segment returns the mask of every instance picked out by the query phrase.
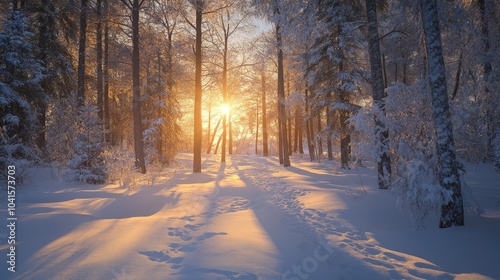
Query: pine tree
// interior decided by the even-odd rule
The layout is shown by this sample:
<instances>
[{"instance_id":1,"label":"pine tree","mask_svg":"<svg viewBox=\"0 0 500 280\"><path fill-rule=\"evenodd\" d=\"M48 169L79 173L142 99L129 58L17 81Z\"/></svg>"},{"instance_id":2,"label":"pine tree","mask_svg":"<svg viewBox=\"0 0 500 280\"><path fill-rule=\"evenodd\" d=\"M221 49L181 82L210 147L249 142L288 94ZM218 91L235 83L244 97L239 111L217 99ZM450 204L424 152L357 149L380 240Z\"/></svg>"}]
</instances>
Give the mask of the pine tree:
<instances>
[{"instance_id":1,"label":"pine tree","mask_svg":"<svg viewBox=\"0 0 500 280\"><path fill-rule=\"evenodd\" d=\"M38 47L37 56L46 68L46 76L41 85L47 96L35 105L38 120L37 137L36 141L38 147L47 158L55 151L48 151L46 148L48 137L47 138L48 129L47 124L50 116L49 107L54 102L59 104L60 99L69 97L74 84L74 70L70 62L71 56L67 47L63 44L61 36L70 36L74 29L74 20L69 19L64 14L66 11L62 7L58 7L56 1L42 0L37 7L37 18L38 24L37 28L38 36ZM62 24L66 24L63 29Z\"/></svg>"},{"instance_id":2,"label":"pine tree","mask_svg":"<svg viewBox=\"0 0 500 280\"><path fill-rule=\"evenodd\" d=\"M44 76L45 69L35 57L36 50L33 40L34 34L28 30L28 20L22 10L13 11L12 19L4 21L4 30L0 32L0 131L1 135L0 150L0 164L2 168L17 161L19 168L38 158L35 142L36 116L33 109L33 105L44 100L45 95L41 86Z\"/></svg>"}]
</instances>

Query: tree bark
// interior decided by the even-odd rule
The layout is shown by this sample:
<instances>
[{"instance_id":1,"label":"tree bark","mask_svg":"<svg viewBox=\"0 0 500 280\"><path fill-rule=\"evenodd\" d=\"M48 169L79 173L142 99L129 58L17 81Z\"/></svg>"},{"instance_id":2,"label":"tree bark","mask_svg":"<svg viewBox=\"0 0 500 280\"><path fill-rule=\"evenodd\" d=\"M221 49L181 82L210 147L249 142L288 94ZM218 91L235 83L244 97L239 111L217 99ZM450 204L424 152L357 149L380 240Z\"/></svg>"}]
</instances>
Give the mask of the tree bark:
<instances>
[{"instance_id":1,"label":"tree bark","mask_svg":"<svg viewBox=\"0 0 500 280\"><path fill-rule=\"evenodd\" d=\"M134 129L134 140L135 162L136 167L140 170L141 173L146 173L145 161L144 156L143 132L141 112L140 83L140 63L139 50L140 46L139 37L139 17L140 7L139 0L133 0L132 13L132 32L133 54L133 74L133 107Z\"/></svg>"},{"instance_id":2,"label":"tree bark","mask_svg":"<svg viewBox=\"0 0 500 280\"><path fill-rule=\"evenodd\" d=\"M288 149L288 154L291 155L292 155L292 120L290 116L291 115L291 108L289 108L290 110L289 112L286 112L287 118L287 130L288 136L287 134L288 143L287 141ZM290 86L289 75L288 70L286 74L287 84L287 93L286 95L288 99L290 96ZM286 106L285 109L286 111Z\"/></svg>"},{"instance_id":3,"label":"tree bark","mask_svg":"<svg viewBox=\"0 0 500 280\"><path fill-rule=\"evenodd\" d=\"M268 141L267 122L267 115L266 108L267 104L266 95L266 81L265 72L263 71L261 75L262 105L262 134L263 152L263 156L268 156Z\"/></svg>"},{"instance_id":4,"label":"tree bark","mask_svg":"<svg viewBox=\"0 0 500 280\"><path fill-rule=\"evenodd\" d=\"M78 58L77 79L77 104L79 108L83 107L85 102L85 73L86 43L87 16L87 0L81 0L80 11L80 17L79 40Z\"/></svg>"},{"instance_id":5,"label":"tree bark","mask_svg":"<svg viewBox=\"0 0 500 280\"><path fill-rule=\"evenodd\" d=\"M259 105L257 101L256 112L256 127L255 144L255 154L258 155L258 148L259 130Z\"/></svg>"},{"instance_id":6,"label":"tree bark","mask_svg":"<svg viewBox=\"0 0 500 280\"><path fill-rule=\"evenodd\" d=\"M340 141L341 163L341 168L345 169L349 169L350 145L350 135L348 130L347 121L349 115L349 111L345 109L341 109L339 111L340 133L341 131ZM346 105L350 104L349 103L349 96L348 92L341 90L339 96L340 102ZM339 71L344 71L344 65L342 61L339 66ZM342 49L340 51L342 58L343 56Z\"/></svg>"},{"instance_id":7,"label":"tree bark","mask_svg":"<svg viewBox=\"0 0 500 280\"><path fill-rule=\"evenodd\" d=\"M99 119L102 125L104 119L103 112L103 102L104 96L103 89L103 43L102 38L103 40L102 29L102 0L96 0L96 15L97 19L96 30L96 64L97 86L96 84L97 90L97 103L98 113Z\"/></svg>"},{"instance_id":8,"label":"tree bark","mask_svg":"<svg viewBox=\"0 0 500 280\"><path fill-rule=\"evenodd\" d=\"M321 113L321 109L319 109L318 112L316 120L317 122L317 127L318 135L317 133L318 139L317 147L318 155L321 159L323 154L322 135L321 136L322 132Z\"/></svg>"},{"instance_id":9,"label":"tree bark","mask_svg":"<svg viewBox=\"0 0 500 280\"><path fill-rule=\"evenodd\" d=\"M220 125L222 119L218 119L220 120L218 121L210 140L207 150L207 154L210 154L211 147L213 146L213 142L217 132L218 128Z\"/></svg>"},{"instance_id":10,"label":"tree bark","mask_svg":"<svg viewBox=\"0 0 500 280\"><path fill-rule=\"evenodd\" d=\"M108 0L104 0L104 41L103 76L103 102L104 120L105 142L109 144L111 139L110 124L110 119L109 96L109 20L108 22L109 9Z\"/></svg>"},{"instance_id":11,"label":"tree bark","mask_svg":"<svg viewBox=\"0 0 500 280\"><path fill-rule=\"evenodd\" d=\"M39 19L39 32L38 45L40 49L40 59L44 62L47 60L50 49L50 41L56 40L56 35L53 29L55 28L54 23L53 8L48 0L42 0L41 5L43 12L40 12ZM48 105L46 100L42 100L36 105L37 113L37 119L39 127L36 137L36 143L43 156L46 156L46 129L47 111ZM55 78L44 79L41 83L45 93L50 93L52 80Z\"/></svg>"},{"instance_id":12,"label":"tree bark","mask_svg":"<svg viewBox=\"0 0 500 280\"><path fill-rule=\"evenodd\" d=\"M231 117L232 115L230 110L228 120L228 135L229 133L228 142L228 152L231 156L233 153L233 138L232 121ZM231 104L231 101L230 102Z\"/></svg>"},{"instance_id":13,"label":"tree bark","mask_svg":"<svg viewBox=\"0 0 500 280\"><path fill-rule=\"evenodd\" d=\"M303 120L304 122L303 117L302 115L300 119L299 130L299 136L298 140L299 142L298 146L299 150L297 151L301 154L304 154L303 145Z\"/></svg>"},{"instance_id":14,"label":"tree bark","mask_svg":"<svg viewBox=\"0 0 500 280\"><path fill-rule=\"evenodd\" d=\"M281 125L279 134L281 135L282 150L283 158L283 163L284 167L290 166L289 152L288 149L287 128L286 113L284 101L285 101L284 77L283 66L283 52L282 47L283 43L282 39L281 26L282 23L280 19L276 24L276 37L277 41L278 63L278 106L279 118ZM279 16L279 8L276 3L275 10L275 14Z\"/></svg>"},{"instance_id":15,"label":"tree bark","mask_svg":"<svg viewBox=\"0 0 500 280\"><path fill-rule=\"evenodd\" d=\"M224 106L228 106L227 93L227 60L228 48L229 30L227 30L223 20L222 22L223 24L224 37L223 48L223 55L222 84L222 88L223 102ZM223 118L223 132L222 137L221 158L221 162L226 162L226 145L227 133L226 114L224 111Z\"/></svg>"},{"instance_id":16,"label":"tree bark","mask_svg":"<svg viewBox=\"0 0 500 280\"><path fill-rule=\"evenodd\" d=\"M311 162L315 160L315 154L313 140L313 130L311 118L310 114L309 95L308 85L306 83L305 96L305 111L307 119L306 122L306 135L310 160Z\"/></svg>"},{"instance_id":17,"label":"tree bark","mask_svg":"<svg viewBox=\"0 0 500 280\"><path fill-rule=\"evenodd\" d=\"M433 116L434 122L436 141L437 165L437 171L440 185L450 194L448 199L444 196L444 202L441 207L441 216L439 226L441 228L447 228L453 226L464 226L464 217L463 200L461 190L460 174L459 174L456 160L452 126L448 100L444 61L443 57L437 5L436 0L421 0L422 18L427 56L427 62L429 73L429 82L431 87Z\"/></svg>"},{"instance_id":18,"label":"tree bark","mask_svg":"<svg viewBox=\"0 0 500 280\"><path fill-rule=\"evenodd\" d=\"M333 122L331 114L330 104L328 104L326 109L327 127L326 133L327 137L327 146L328 160L333 160L333 151L332 142L331 137L332 139L332 134Z\"/></svg>"},{"instance_id":19,"label":"tree bark","mask_svg":"<svg viewBox=\"0 0 500 280\"><path fill-rule=\"evenodd\" d=\"M298 147L299 129L300 125L299 120L299 110L297 107L294 111L294 127L295 125L294 133L294 137L293 152L297 153L298 151Z\"/></svg>"},{"instance_id":20,"label":"tree bark","mask_svg":"<svg viewBox=\"0 0 500 280\"><path fill-rule=\"evenodd\" d=\"M161 165L165 162L164 153L163 142L164 144L164 127L163 123L161 124L160 124L158 128L157 150L158 158ZM157 86L159 90L163 86L162 84L162 78L163 74L162 67L161 53L159 51L157 54ZM165 116L167 115L163 107L162 106L158 106L157 116L160 117ZM163 96L162 94L158 94L158 100L160 104L162 101Z\"/></svg>"},{"instance_id":21,"label":"tree bark","mask_svg":"<svg viewBox=\"0 0 500 280\"><path fill-rule=\"evenodd\" d=\"M194 118L194 132L193 165L193 173L201 173L201 158L202 136L202 109L201 105L202 99L202 86L201 82L202 70L202 16L203 0L196 0L196 37L195 50L196 54L195 91Z\"/></svg>"},{"instance_id":22,"label":"tree bark","mask_svg":"<svg viewBox=\"0 0 500 280\"><path fill-rule=\"evenodd\" d=\"M391 181L391 167L389 151L389 135L384 122L381 120L385 119L385 102L384 100L387 96L384 90L384 82L382 66L380 55L380 50L378 30L376 0L366 0L366 6L368 22L369 42L369 48L371 72L371 80L374 110L375 134L377 154L378 178L378 185L379 189L388 189Z\"/></svg>"},{"instance_id":23,"label":"tree bark","mask_svg":"<svg viewBox=\"0 0 500 280\"><path fill-rule=\"evenodd\" d=\"M496 129L498 124L498 120L495 120L494 113L495 109L493 104L495 103L494 96L490 89L492 80L492 57L490 43L489 18L488 14L493 8L489 0L478 0L478 4L480 12L481 24L481 34L483 46L483 54L484 52L483 64L484 95L483 99L487 107L485 114L486 114L487 146L486 160L490 162L492 161L496 163L500 161L499 158L495 159L495 145Z\"/></svg>"}]
</instances>

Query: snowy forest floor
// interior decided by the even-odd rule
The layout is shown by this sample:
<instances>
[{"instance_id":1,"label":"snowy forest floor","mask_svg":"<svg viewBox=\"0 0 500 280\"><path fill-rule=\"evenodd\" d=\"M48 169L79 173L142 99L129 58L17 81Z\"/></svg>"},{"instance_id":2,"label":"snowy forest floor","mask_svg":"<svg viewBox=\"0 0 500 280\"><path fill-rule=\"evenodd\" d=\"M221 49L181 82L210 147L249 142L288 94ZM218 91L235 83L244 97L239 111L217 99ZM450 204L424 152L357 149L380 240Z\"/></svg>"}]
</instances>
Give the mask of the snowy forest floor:
<instances>
[{"instance_id":1,"label":"snowy forest floor","mask_svg":"<svg viewBox=\"0 0 500 280\"><path fill-rule=\"evenodd\" d=\"M291 168L280 167L275 157L245 156L231 156L225 164L218 163L218 156L205 155L202 174L191 173L191 154L181 154L174 167L161 172L152 170L131 187L125 188L117 184L87 185L66 182L60 179L56 170L48 168L30 169L30 182L18 188L17 198L16 273L8 272L6 263L8 248L4 225L0 233L1 279L246 279L294 279L500 279L500 176L487 165L469 165L465 179L485 212L480 216L466 215L466 227L438 229L438 214L431 214L426 221L426 229L417 230L408 213L397 208L393 192L376 189L376 171L366 168L339 170L336 162L310 163L307 158L293 157ZM2 196L0 218L6 223L6 197Z\"/></svg>"}]
</instances>

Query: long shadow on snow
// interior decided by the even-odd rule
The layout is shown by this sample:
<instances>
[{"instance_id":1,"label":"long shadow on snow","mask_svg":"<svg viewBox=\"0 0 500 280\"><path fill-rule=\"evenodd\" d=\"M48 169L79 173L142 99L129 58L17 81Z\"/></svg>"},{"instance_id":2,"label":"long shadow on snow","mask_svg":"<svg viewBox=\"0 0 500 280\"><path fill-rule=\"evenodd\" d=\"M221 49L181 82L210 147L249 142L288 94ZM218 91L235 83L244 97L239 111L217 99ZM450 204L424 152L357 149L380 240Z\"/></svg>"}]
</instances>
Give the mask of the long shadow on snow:
<instances>
[{"instance_id":1,"label":"long shadow on snow","mask_svg":"<svg viewBox=\"0 0 500 280\"><path fill-rule=\"evenodd\" d=\"M227 235L227 232L207 232L197 235L196 232L202 227L209 223L209 220L217 215L222 214L217 212L217 204L213 201L207 210L199 215L175 218L186 222L183 227L169 227L167 235L176 241L169 243L168 249L159 251L145 251L137 253L146 256L150 260L156 262L163 262L172 264L172 269L179 270L171 275L180 275L192 280L195 274L215 274L224 276L224 279L229 279L254 280L258 278L255 275L224 270L199 267L183 264L185 257L174 257L177 252L186 253L195 252L200 244L213 237ZM224 178L225 164L221 164L216 177L204 173L198 174L193 173L189 174L177 174L173 176L175 184L182 184L184 180L193 184L207 183L215 180L215 194L206 195L205 198L212 199L221 196L225 196L225 190L221 190L219 185L221 180ZM193 223L199 218L203 218L203 222ZM207 159L204 164L209 160Z\"/></svg>"},{"instance_id":2,"label":"long shadow on snow","mask_svg":"<svg viewBox=\"0 0 500 280\"><path fill-rule=\"evenodd\" d=\"M392 243L379 240L380 246L375 246L368 241L368 237L364 233L365 229L373 232L375 228L380 227L380 218L390 220L391 216L377 217L371 217L372 213L366 213L362 212L364 208L360 209L354 208L338 209L339 219L332 217L314 209L304 209L303 213L307 215L306 219L313 224L319 225L323 224L327 227L322 231L327 234L337 236L338 242L337 246L341 248L349 248L361 254L363 261L377 267L382 267L387 270L389 278L405 278L398 272L398 268L405 268L408 264L406 259L397 252L409 252L400 248L389 248L383 245ZM285 168L289 171L307 177L308 181L314 182L314 187L326 189L335 189L345 191L337 194L340 199L344 201L356 198L357 194L346 184L346 180L351 183L351 187L357 187L364 186L363 179L374 181L375 179L366 178L363 176L375 176L357 174L357 170L350 170L340 174L317 174L295 166ZM440 267L426 263L416 262L415 267L422 266L430 270L436 270L436 274L441 274L438 279L451 279L450 275L441 272ZM421 272L409 269L408 273L416 277L423 278L433 278L436 276L431 273ZM387 209L382 212L391 213L398 210L390 208L386 205ZM310 166L310 169L329 170L320 166ZM411 237L407 239L407 244L413 244ZM365 219L350 218L355 216L366 217ZM394 254L384 248L391 250L396 249ZM335 181L345 181L340 184ZM268 159L264 159L268 162L273 162ZM369 224L361 222L366 220ZM340 178L347 176L351 178Z\"/></svg>"},{"instance_id":3,"label":"long shadow on snow","mask_svg":"<svg viewBox=\"0 0 500 280\"><path fill-rule=\"evenodd\" d=\"M357 259L345 252L338 249L332 248L334 251L326 262L318 262L318 270L322 268L321 266L333 266L335 269L342 270L347 266L352 266L347 273L350 271L357 273L362 270L365 275L370 275L372 279L384 279L386 277L364 263L363 260ZM276 230L275 220L269 214L265 207L253 210L263 228L267 231L269 236L279 251L281 256L287 258L294 249L289 247L289 242L283 238ZM305 234L315 232L313 226L307 222L293 217L293 226L296 227ZM297 263L288 263L282 262L280 268L282 272L290 269L292 265L301 265L305 258L314 256L312 248L309 253L302 256L296 256ZM304 244L308 244L314 247L318 245L317 241L304 235L303 241L295 247L303 247ZM244 172L239 172L240 179L248 186L255 184L252 179L245 176ZM282 209L270 204L270 207L274 207L282 216L287 216L287 213ZM322 275L314 275L315 271L310 274L308 279L321 279ZM342 235L350 229L340 228L341 232L335 232L336 235ZM342 275L347 272L343 271L337 277L349 277L349 275ZM344 259L343 263L339 264L334 262L339 259ZM321 223L315 223L315 226L320 226L325 223L324 219ZM328 225L332 224L339 225L336 221L329 221ZM312 177L313 173L302 171ZM331 233L336 230L333 228L327 231ZM335 279L335 275L330 275L331 279ZM271 162L273 166L277 164L275 162ZM296 172L303 169L296 168ZM237 164L233 162L237 170ZM329 188L326 185L324 187ZM324 215L319 216L324 217Z\"/></svg>"},{"instance_id":4,"label":"long shadow on snow","mask_svg":"<svg viewBox=\"0 0 500 280\"><path fill-rule=\"evenodd\" d=\"M175 205L178 201L181 194L173 192L167 197L155 194L165 189L171 188L164 185L145 187L142 191L130 196L116 195L103 192L88 193L88 197L96 198L114 198L114 201L107 205L92 215L80 214L52 214L50 213L24 214L20 219L17 238L21 241L17 249L18 251L17 264L20 269L19 274L25 273L35 268L24 265L26 261L48 245L70 233L79 227L86 223L104 219L119 219L131 217L148 216L155 214L167 204ZM44 258L51 258L51 252L43 252L46 257L37 261L36 266L44 267L44 263L49 262ZM72 195L68 196L69 193L64 193L66 200L60 200L60 203L71 199ZM54 209L49 207L32 208L47 211ZM19 212L23 215L23 209L29 209L24 207ZM2 250L1 252L5 257L6 250ZM77 198L82 193L74 193Z\"/></svg>"},{"instance_id":5,"label":"long shadow on snow","mask_svg":"<svg viewBox=\"0 0 500 280\"><path fill-rule=\"evenodd\" d=\"M20 218L16 228L17 232L17 240L20 241L17 245L16 250L16 276L20 277L16 279L27 279L22 276L31 275L30 271L34 272L37 267L42 268L45 264L36 265L36 267L30 266L26 266L26 261L47 245L71 232L76 228L85 223L96 220L94 216L77 214L57 214L55 215L46 215L24 218ZM9 273L8 277L12 277L12 273L4 269L0 274L0 279L12 279L4 276L5 272ZM1 250L0 253L2 256L6 256L6 250ZM48 259L44 259L40 261L44 263L51 261Z\"/></svg>"},{"instance_id":6,"label":"long shadow on snow","mask_svg":"<svg viewBox=\"0 0 500 280\"><path fill-rule=\"evenodd\" d=\"M259 207L260 201L252 204L250 194L247 188L235 187L221 187L219 182L225 178L225 164L221 164L215 180L215 193L207 197L207 198L216 200L211 202L207 210L198 216L204 219L202 222L195 224L187 224L182 228L169 228L169 235L177 237L186 242L170 243L169 253L178 251L187 252L194 252L204 240L217 236L227 235L227 232L206 232L200 235L195 236L194 232L209 223L211 219L219 215L229 213L245 210L251 207ZM179 271L171 275L180 275L182 279L190 280L195 279L205 279L209 275L213 275L230 280L257 280L258 278L255 274L248 272L239 272L214 268L209 268L190 265L183 265L184 258L181 258L171 267ZM151 261L159 254L167 256L163 260L171 257L163 252L143 252L140 254L149 255ZM183 217L185 221L193 222L197 217ZM172 258L167 261L171 263L176 258ZM226 200L232 197L229 202Z\"/></svg>"},{"instance_id":7,"label":"long shadow on snow","mask_svg":"<svg viewBox=\"0 0 500 280\"><path fill-rule=\"evenodd\" d=\"M163 185L156 186L151 186L143 188L140 192L130 196L122 196L115 199L109 204L105 206L95 213L94 215L102 219L120 219L134 217L144 217L154 215L166 205L176 205L180 198L181 193L171 192L169 196L159 195L157 193L170 188Z\"/></svg>"}]
</instances>

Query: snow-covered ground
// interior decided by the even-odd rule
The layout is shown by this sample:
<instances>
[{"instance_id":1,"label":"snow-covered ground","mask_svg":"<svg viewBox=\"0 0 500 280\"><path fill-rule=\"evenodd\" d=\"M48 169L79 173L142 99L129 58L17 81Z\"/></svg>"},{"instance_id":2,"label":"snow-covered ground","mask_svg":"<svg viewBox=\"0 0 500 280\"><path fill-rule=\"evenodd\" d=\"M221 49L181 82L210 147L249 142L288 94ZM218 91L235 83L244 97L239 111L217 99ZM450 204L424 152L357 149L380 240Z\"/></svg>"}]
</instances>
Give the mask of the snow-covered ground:
<instances>
[{"instance_id":1,"label":"snow-covered ground","mask_svg":"<svg viewBox=\"0 0 500 280\"><path fill-rule=\"evenodd\" d=\"M376 173L370 169L338 170L334 162L312 163L305 158L294 157L290 168L280 167L275 157L232 156L226 164L219 164L217 156L205 156L202 174L191 174L191 155L183 154L173 168L157 171L139 179L136 186L124 188L116 184L95 186L64 182L53 169L31 169L31 183L19 188L17 194L16 273L8 272L5 224L0 232L0 279L263 279L478 279L500 279L500 176L487 165L469 165L465 179L485 212L480 216L467 215L465 227L438 230L438 216L432 215L427 219L426 229L417 230L408 213L397 208L394 193L376 189ZM7 225L7 197L1 197L1 219Z\"/></svg>"}]
</instances>

